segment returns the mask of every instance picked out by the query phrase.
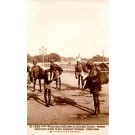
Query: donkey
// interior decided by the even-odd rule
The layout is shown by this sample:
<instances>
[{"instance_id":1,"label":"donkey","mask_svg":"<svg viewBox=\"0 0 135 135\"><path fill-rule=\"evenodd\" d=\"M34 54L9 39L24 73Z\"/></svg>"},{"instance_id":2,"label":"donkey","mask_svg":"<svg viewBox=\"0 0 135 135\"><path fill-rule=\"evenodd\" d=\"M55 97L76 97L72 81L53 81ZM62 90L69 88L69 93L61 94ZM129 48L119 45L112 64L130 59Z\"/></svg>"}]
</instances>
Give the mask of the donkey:
<instances>
[{"instance_id":1,"label":"donkey","mask_svg":"<svg viewBox=\"0 0 135 135\"><path fill-rule=\"evenodd\" d=\"M50 79L52 79L53 78L55 82L56 80L56 89L59 89L60 91L61 87L61 75L63 71L62 67L61 67L58 65L54 63L53 62L50 66Z\"/></svg>"},{"instance_id":2,"label":"donkey","mask_svg":"<svg viewBox=\"0 0 135 135\"><path fill-rule=\"evenodd\" d=\"M46 77L45 73L45 69L44 71L40 66L36 65L34 65L31 69L30 79L31 78L33 78L33 90L34 88L33 93L35 91L35 87L37 79L39 80L39 87L40 89L39 90L41 94L41 79L43 79L45 84L45 75Z\"/></svg>"}]
</instances>

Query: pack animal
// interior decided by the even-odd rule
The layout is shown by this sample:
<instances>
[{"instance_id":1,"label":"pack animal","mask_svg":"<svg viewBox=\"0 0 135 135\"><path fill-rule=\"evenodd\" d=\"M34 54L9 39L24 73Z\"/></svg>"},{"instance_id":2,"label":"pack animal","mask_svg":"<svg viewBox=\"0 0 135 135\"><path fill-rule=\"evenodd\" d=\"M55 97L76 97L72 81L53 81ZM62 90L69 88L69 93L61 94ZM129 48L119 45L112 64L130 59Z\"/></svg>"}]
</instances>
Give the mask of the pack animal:
<instances>
[{"instance_id":1,"label":"pack animal","mask_svg":"<svg viewBox=\"0 0 135 135\"><path fill-rule=\"evenodd\" d=\"M63 71L62 67L60 67L60 66L55 64L51 64L50 67L50 71L51 75L50 73L50 79L52 79L53 77L54 81L56 81L56 89L61 89L61 75Z\"/></svg>"},{"instance_id":2,"label":"pack animal","mask_svg":"<svg viewBox=\"0 0 135 135\"><path fill-rule=\"evenodd\" d=\"M107 84L109 81L109 76L106 74L102 74L100 70L95 67L93 63L89 64L89 63L86 64L87 70L85 71L89 71L89 75L82 81L85 82L86 80L85 87L84 85L83 90L89 88L90 90L90 94L94 95L93 96L94 106L94 114L99 114L100 112L100 106L99 93L101 90L101 85L103 84Z\"/></svg>"},{"instance_id":3,"label":"pack animal","mask_svg":"<svg viewBox=\"0 0 135 135\"><path fill-rule=\"evenodd\" d=\"M31 69L31 73L30 78L33 78L33 88L34 90L32 91L35 91L35 87L37 79L38 79L39 83L39 90L41 93L41 81L43 78L45 84L45 72L40 66L36 65L34 65ZM44 87L45 87L45 86L44 85Z\"/></svg>"}]
</instances>

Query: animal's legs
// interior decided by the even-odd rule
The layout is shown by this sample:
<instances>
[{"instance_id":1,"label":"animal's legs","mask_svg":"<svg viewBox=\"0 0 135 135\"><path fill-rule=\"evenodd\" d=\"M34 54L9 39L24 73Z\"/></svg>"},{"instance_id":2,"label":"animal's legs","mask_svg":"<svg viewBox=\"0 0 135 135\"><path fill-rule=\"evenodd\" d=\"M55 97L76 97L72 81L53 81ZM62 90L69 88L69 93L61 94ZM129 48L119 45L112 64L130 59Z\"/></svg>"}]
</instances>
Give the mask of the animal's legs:
<instances>
[{"instance_id":1,"label":"animal's legs","mask_svg":"<svg viewBox=\"0 0 135 135\"><path fill-rule=\"evenodd\" d=\"M61 77L59 77L59 89L61 89Z\"/></svg>"},{"instance_id":2,"label":"animal's legs","mask_svg":"<svg viewBox=\"0 0 135 135\"><path fill-rule=\"evenodd\" d=\"M34 78L33 88L34 90L32 91L35 91L36 80L38 79Z\"/></svg>"},{"instance_id":3,"label":"animal's legs","mask_svg":"<svg viewBox=\"0 0 135 135\"><path fill-rule=\"evenodd\" d=\"M78 76L78 89L80 89L80 73Z\"/></svg>"},{"instance_id":4,"label":"animal's legs","mask_svg":"<svg viewBox=\"0 0 135 135\"><path fill-rule=\"evenodd\" d=\"M39 86L40 90L39 90L41 94L41 79L39 79Z\"/></svg>"}]
</instances>

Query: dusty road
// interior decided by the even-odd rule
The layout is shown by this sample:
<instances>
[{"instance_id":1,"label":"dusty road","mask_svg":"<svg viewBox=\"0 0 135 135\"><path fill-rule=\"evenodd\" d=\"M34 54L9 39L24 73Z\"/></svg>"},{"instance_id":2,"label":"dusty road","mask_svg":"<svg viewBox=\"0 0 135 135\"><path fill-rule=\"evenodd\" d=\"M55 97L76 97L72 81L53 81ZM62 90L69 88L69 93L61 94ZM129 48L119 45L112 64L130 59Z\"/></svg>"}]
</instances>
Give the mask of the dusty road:
<instances>
[{"instance_id":1,"label":"dusty road","mask_svg":"<svg viewBox=\"0 0 135 135\"><path fill-rule=\"evenodd\" d=\"M43 93L44 92L40 93L36 90L37 91L33 92L29 89L27 93L27 123L30 124L58 124L62 125L67 124L65 125L72 124L78 124L99 125L103 124L104 125L108 125L109 123L109 84L105 85L102 85L102 90L99 95L101 112L102 113L97 116L93 115L90 114L94 111L93 99L92 95L89 92L89 90L87 90L82 93L82 91L77 89L77 81L74 76L73 72L62 73L62 89L60 90L56 90L55 87L55 82L53 83L52 94L52 100L53 106L47 107L45 105L43 94ZM39 87L37 84L36 88L38 89ZM42 90L43 91L43 87Z\"/></svg>"}]
</instances>

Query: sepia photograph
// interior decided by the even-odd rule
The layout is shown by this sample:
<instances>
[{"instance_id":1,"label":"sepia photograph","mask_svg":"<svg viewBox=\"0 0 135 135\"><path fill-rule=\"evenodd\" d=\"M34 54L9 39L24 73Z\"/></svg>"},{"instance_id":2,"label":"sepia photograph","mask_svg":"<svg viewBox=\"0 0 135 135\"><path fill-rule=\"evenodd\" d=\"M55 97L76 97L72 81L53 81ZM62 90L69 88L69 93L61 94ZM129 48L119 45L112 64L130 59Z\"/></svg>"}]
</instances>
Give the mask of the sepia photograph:
<instances>
[{"instance_id":1,"label":"sepia photograph","mask_svg":"<svg viewBox=\"0 0 135 135\"><path fill-rule=\"evenodd\" d=\"M27 18L28 22L27 31L27 117L28 135L32 135L34 131L31 132L32 128L36 129L36 134L38 135L37 131L45 133L47 129L51 133L56 133L63 132L63 134L70 130L70 132L83 132L80 130L84 130L88 132L96 132L101 129L109 126L109 57L108 20L109 16L108 9L108 0L27 0ZM105 134L108 135L108 128ZM92 127L93 124L96 127Z\"/></svg>"},{"instance_id":2,"label":"sepia photograph","mask_svg":"<svg viewBox=\"0 0 135 135\"><path fill-rule=\"evenodd\" d=\"M135 42L134 38L135 32L134 6L135 4L134 0L123 1L121 0L25 0L21 1L15 0L0 1L1 20L0 29L1 37L0 41L1 47L1 94L1 119L0 125L1 129L1 134L28 135L81 135L113 135L118 134L127 135L131 135L135 133L134 126L135 113L134 104L134 71L135 67L134 60L134 46Z\"/></svg>"}]
</instances>

